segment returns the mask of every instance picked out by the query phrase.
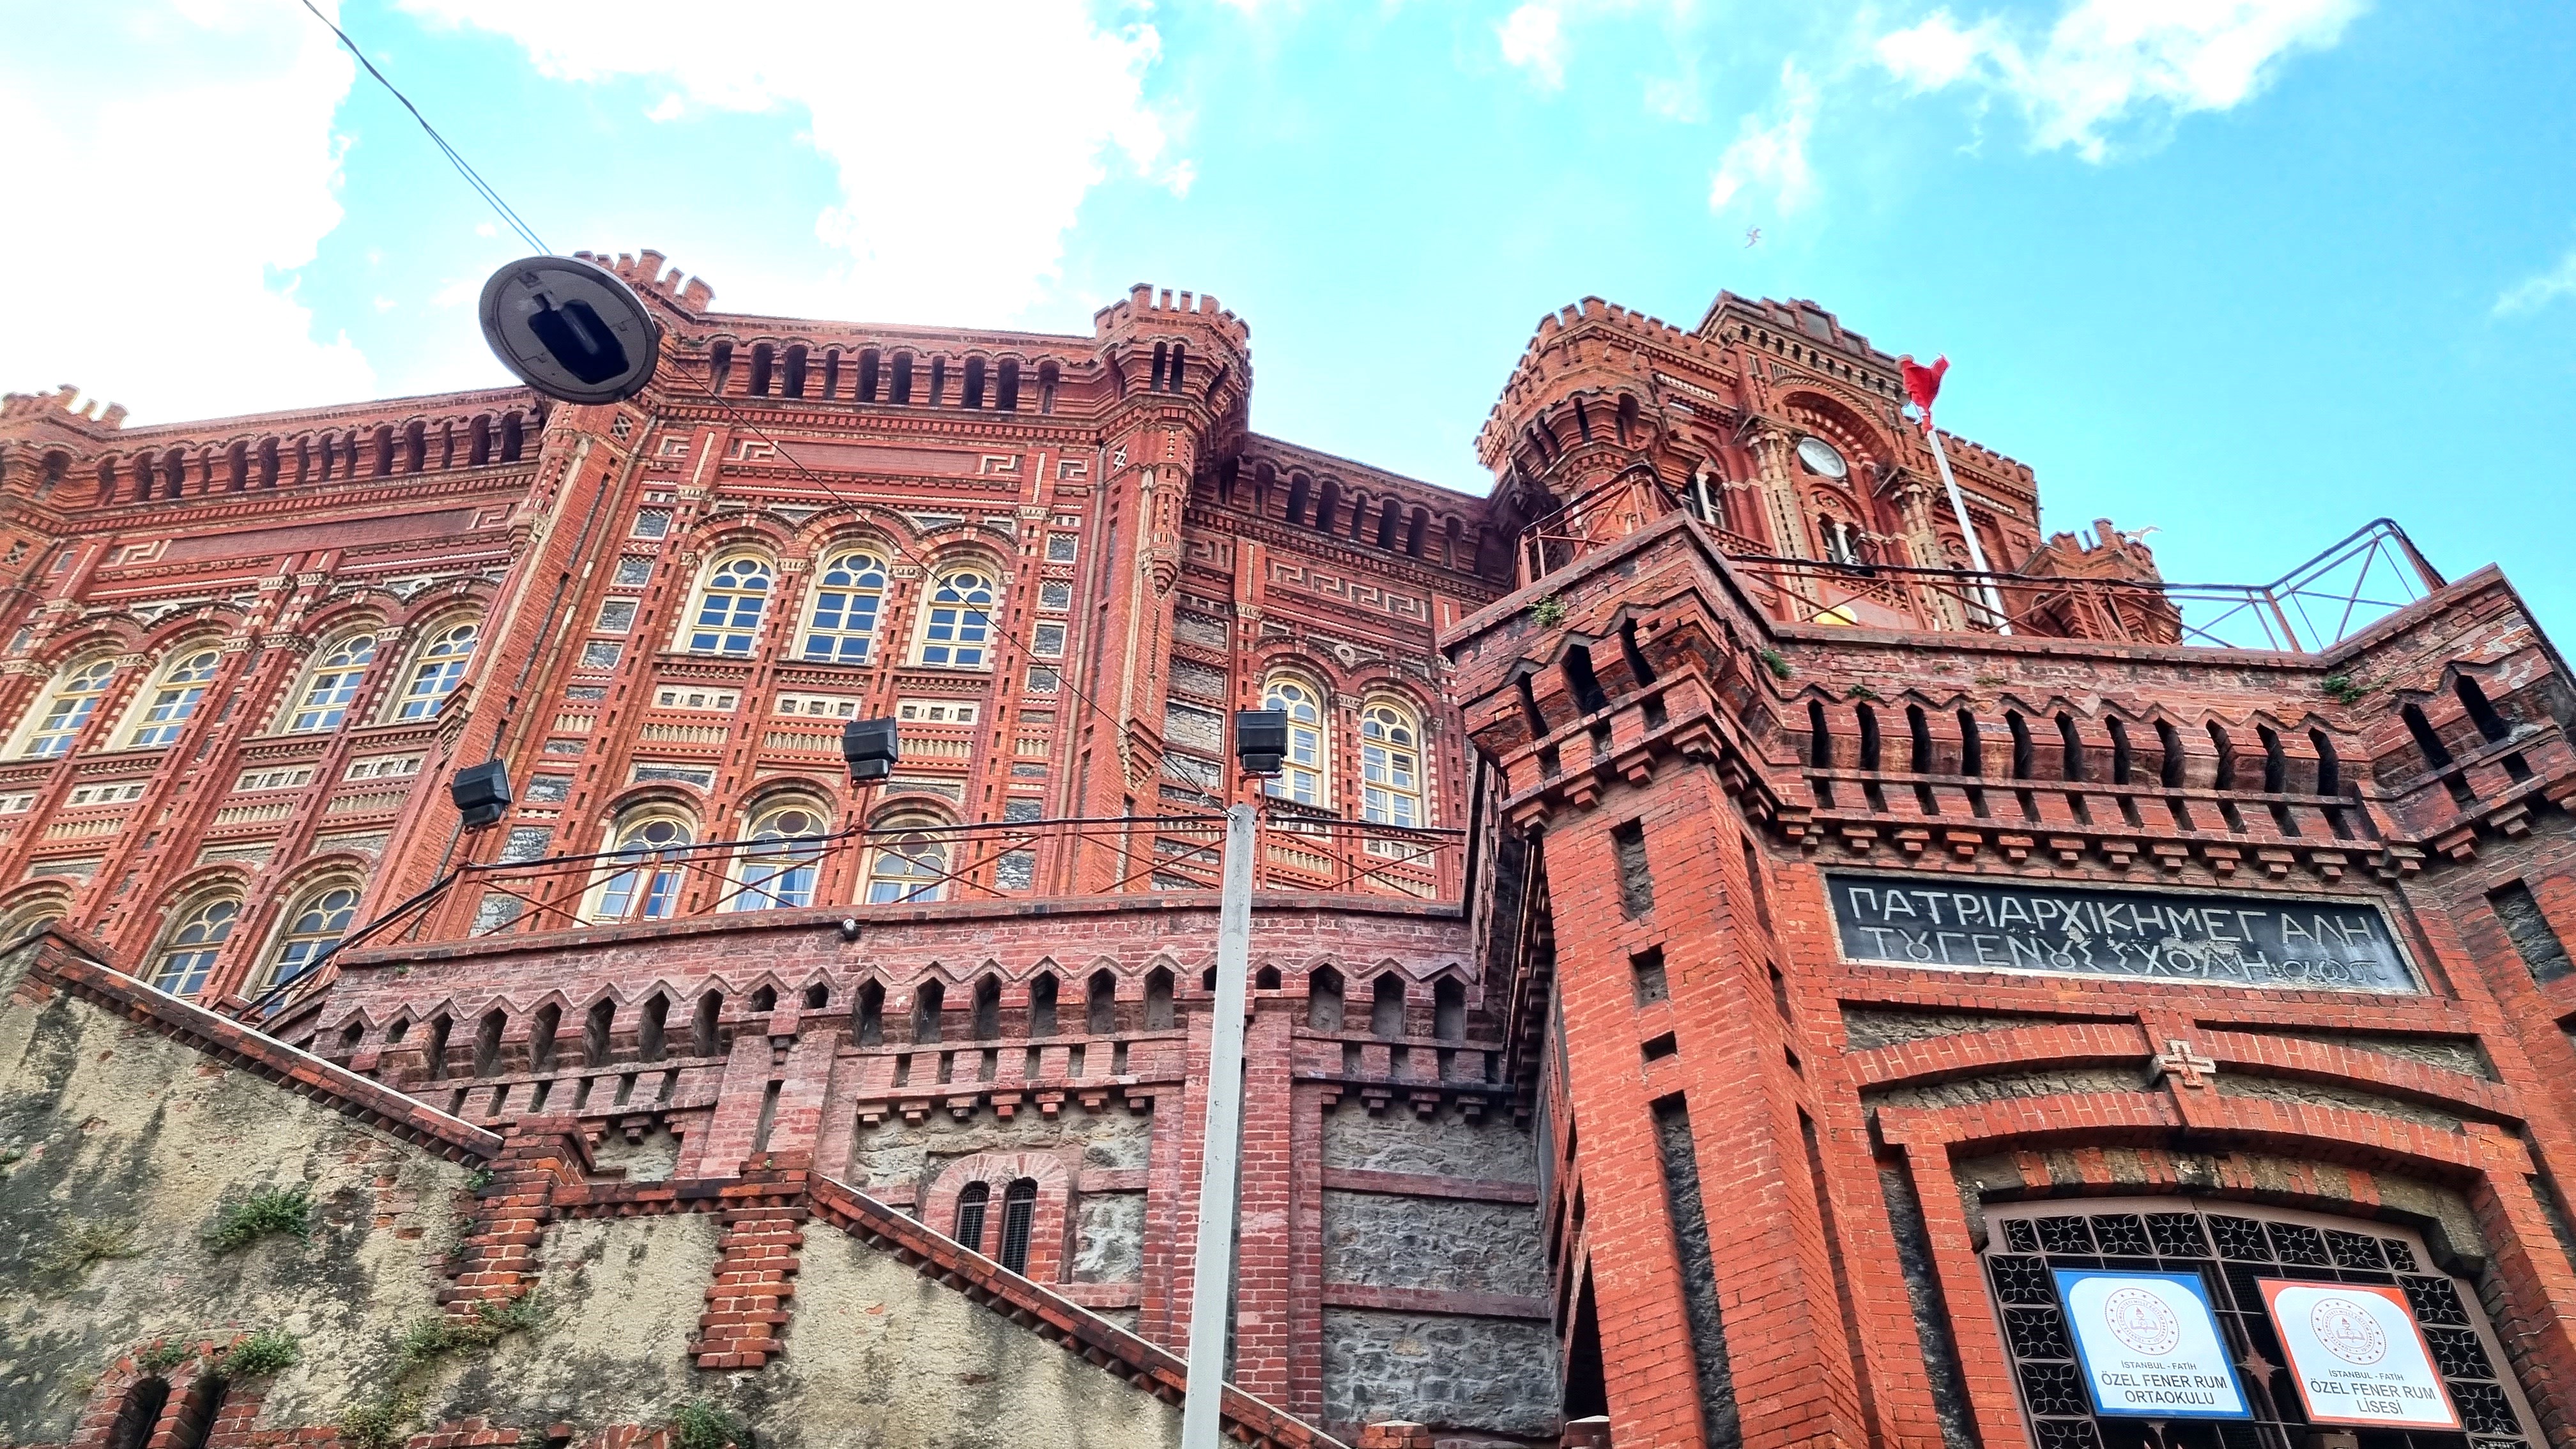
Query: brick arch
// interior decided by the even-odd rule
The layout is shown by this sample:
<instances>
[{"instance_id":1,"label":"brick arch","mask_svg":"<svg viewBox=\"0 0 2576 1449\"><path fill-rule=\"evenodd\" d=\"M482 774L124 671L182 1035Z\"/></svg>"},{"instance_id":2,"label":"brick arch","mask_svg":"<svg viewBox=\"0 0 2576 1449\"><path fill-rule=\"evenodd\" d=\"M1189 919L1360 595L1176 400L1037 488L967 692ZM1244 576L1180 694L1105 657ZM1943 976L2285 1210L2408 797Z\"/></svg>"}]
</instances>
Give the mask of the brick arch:
<instances>
[{"instance_id":1,"label":"brick arch","mask_svg":"<svg viewBox=\"0 0 2576 1449\"><path fill-rule=\"evenodd\" d=\"M113 615L105 618L87 621L79 628L40 645L32 655L33 660L43 666L47 684L69 663L84 657L110 653L124 654L145 652L142 645L143 632L140 625L124 615Z\"/></svg>"},{"instance_id":2,"label":"brick arch","mask_svg":"<svg viewBox=\"0 0 2576 1449\"><path fill-rule=\"evenodd\" d=\"M157 623L139 628L128 651L148 655L155 667L184 642L193 642L191 635L203 635L210 639L218 639L247 620L247 611L218 600L172 615Z\"/></svg>"},{"instance_id":3,"label":"brick arch","mask_svg":"<svg viewBox=\"0 0 2576 1449\"><path fill-rule=\"evenodd\" d=\"M1896 460L1896 448L1887 431L1839 398L1808 386L1800 386L1780 396L1779 410L1797 424L1828 439L1855 465L1864 460L1887 466Z\"/></svg>"},{"instance_id":4,"label":"brick arch","mask_svg":"<svg viewBox=\"0 0 2576 1449\"><path fill-rule=\"evenodd\" d=\"M989 1246L998 1262L1002 1215L1002 1195L1010 1183L1024 1177L1035 1181L1037 1190L1029 1240L1029 1256L1023 1276L1036 1283L1058 1282L1069 1259L1076 1177L1064 1151L983 1152L957 1160L941 1170L924 1196L921 1221L944 1235L953 1231L958 1197L967 1185L983 1181L992 1191L981 1244L966 1245L981 1253Z\"/></svg>"}]
</instances>

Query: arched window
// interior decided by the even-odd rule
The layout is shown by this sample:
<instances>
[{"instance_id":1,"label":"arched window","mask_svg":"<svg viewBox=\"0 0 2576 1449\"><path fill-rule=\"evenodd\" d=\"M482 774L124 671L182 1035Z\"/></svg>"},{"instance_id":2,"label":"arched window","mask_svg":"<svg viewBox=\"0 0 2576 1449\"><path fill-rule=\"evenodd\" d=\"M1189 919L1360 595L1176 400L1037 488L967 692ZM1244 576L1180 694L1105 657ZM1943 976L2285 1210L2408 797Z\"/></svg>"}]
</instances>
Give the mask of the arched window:
<instances>
[{"instance_id":1,"label":"arched window","mask_svg":"<svg viewBox=\"0 0 2576 1449\"><path fill-rule=\"evenodd\" d=\"M945 844L921 831L931 822L913 821L887 827L886 837L870 857L865 899L869 905L939 900L948 864Z\"/></svg>"},{"instance_id":2,"label":"arched window","mask_svg":"<svg viewBox=\"0 0 2576 1449\"><path fill-rule=\"evenodd\" d=\"M1279 773L1269 778L1265 788L1272 795L1304 804L1321 806L1327 802L1328 784L1321 698L1316 688L1290 676L1274 676L1264 688L1264 708L1286 712L1288 719L1288 747Z\"/></svg>"},{"instance_id":3,"label":"arched window","mask_svg":"<svg viewBox=\"0 0 2576 1449\"><path fill-rule=\"evenodd\" d=\"M0 917L0 946L12 944L61 919L67 912L68 898L57 894L47 893L16 906Z\"/></svg>"},{"instance_id":4,"label":"arched window","mask_svg":"<svg viewBox=\"0 0 2576 1449\"><path fill-rule=\"evenodd\" d=\"M29 758L56 758L67 754L108 688L116 666L112 657L97 657L69 665L48 696L47 705L35 725L23 753Z\"/></svg>"},{"instance_id":5,"label":"arched window","mask_svg":"<svg viewBox=\"0 0 2576 1449\"><path fill-rule=\"evenodd\" d=\"M369 632L342 638L324 651L291 713L287 733L328 731L339 728L359 691L379 645L376 636Z\"/></svg>"},{"instance_id":6,"label":"arched window","mask_svg":"<svg viewBox=\"0 0 2576 1449\"><path fill-rule=\"evenodd\" d=\"M985 1223L990 1199L990 1184L978 1181L966 1185L958 1195L954 1238L959 1244L980 1253L982 1249Z\"/></svg>"},{"instance_id":7,"label":"arched window","mask_svg":"<svg viewBox=\"0 0 2576 1449\"><path fill-rule=\"evenodd\" d=\"M461 679L479 637L479 622L470 620L447 625L430 636L418 650L398 701L395 717L398 721L432 718Z\"/></svg>"},{"instance_id":8,"label":"arched window","mask_svg":"<svg viewBox=\"0 0 2576 1449\"><path fill-rule=\"evenodd\" d=\"M227 895L204 899L186 908L177 916L154 965L151 981L156 988L175 996L194 996L204 987L222 946L240 916L240 898Z\"/></svg>"},{"instance_id":9,"label":"arched window","mask_svg":"<svg viewBox=\"0 0 2576 1449\"><path fill-rule=\"evenodd\" d=\"M924 665L979 669L988 668L994 594L991 579L979 572L968 570L945 574L937 580L925 618L917 662Z\"/></svg>"},{"instance_id":10,"label":"arched window","mask_svg":"<svg viewBox=\"0 0 2576 1449\"><path fill-rule=\"evenodd\" d=\"M792 799L763 806L754 816L743 846L737 886L729 908L739 911L800 907L811 905L827 822L824 812L808 800Z\"/></svg>"},{"instance_id":11,"label":"arched window","mask_svg":"<svg viewBox=\"0 0 2576 1449\"><path fill-rule=\"evenodd\" d=\"M1022 1178L1012 1181L1005 1190L1000 1249L996 1259L1004 1268L1015 1273L1024 1273L1027 1268L1038 1184L1032 1178Z\"/></svg>"},{"instance_id":12,"label":"arched window","mask_svg":"<svg viewBox=\"0 0 2576 1449\"><path fill-rule=\"evenodd\" d=\"M888 573L883 558L863 549L836 554L817 575L813 588L813 599L802 652L806 660L857 664L868 661L883 602Z\"/></svg>"},{"instance_id":13,"label":"arched window","mask_svg":"<svg viewBox=\"0 0 2576 1449\"><path fill-rule=\"evenodd\" d=\"M707 576L687 639L689 652L749 655L756 639L772 582L772 568L766 560L755 555L739 555L720 560Z\"/></svg>"},{"instance_id":14,"label":"arched window","mask_svg":"<svg viewBox=\"0 0 2576 1449\"><path fill-rule=\"evenodd\" d=\"M295 981L311 970L318 957L337 943L348 929L360 894L355 886L343 883L326 886L308 893L290 909L268 972L268 990Z\"/></svg>"},{"instance_id":15,"label":"arched window","mask_svg":"<svg viewBox=\"0 0 2576 1449\"><path fill-rule=\"evenodd\" d=\"M603 920L660 919L674 914L684 873L677 862L662 857L662 853L690 845L694 839L691 823L667 809L630 811L614 826L609 847L617 859L597 888L592 917Z\"/></svg>"},{"instance_id":16,"label":"arched window","mask_svg":"<svg viewBox=\"0 0 2576 1449\"><path fill-rule=\"evenodd\" d=\"M202 697L221 657L215 648L185 650L174 655L152 687L144 709L125 742L128 748L162 747L176 742Z\"/></svg>"},{"instance_id":17,"label":"arched window","mask_svg":"<svg viewBox=\"0 0 2576 1449\"><path fill-rule=\"evenodd\" d=\"M1419 723L1407 707L1390 699L1370 703L1362 713L1362 815L1369 822L1411 828L1425 825ZM1383 854L1377 847L1394 843L1371 841L1372 850Z\"/></svg>"}]
</instances>

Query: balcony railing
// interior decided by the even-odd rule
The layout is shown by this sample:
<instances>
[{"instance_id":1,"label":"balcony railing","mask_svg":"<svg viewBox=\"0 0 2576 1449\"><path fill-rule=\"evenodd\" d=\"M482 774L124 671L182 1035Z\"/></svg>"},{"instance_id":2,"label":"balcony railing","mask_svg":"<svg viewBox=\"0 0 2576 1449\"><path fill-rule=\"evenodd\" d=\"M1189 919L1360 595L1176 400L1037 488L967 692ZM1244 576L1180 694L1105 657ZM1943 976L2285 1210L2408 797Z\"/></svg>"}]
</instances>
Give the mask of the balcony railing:
<instances>
[{"instance_id":1,"label":"balcony railing","mask_svg":"<svg viewBox=\"0 0 2576 1449\"><path fill-rule=\"evenodd\" d=\"M1781 622L1923 630L1960 629L2018 635L2293 652L2321 652L2442 587L2445 582L2392 520L2377 519L2266 585L2195 584L1977 571L1783 557L1711 521L1712 505L1693 506L1662 480L1637 472L1590 490L1530 523L1519 536L1518 565L1523 586L1538 582L1674 511L1689 512L1757 602Z\"/></svg>"},{"instance_id":2,"label":"balcony railing","mask_svg":"<svg viewBox=\"0 0 2576 1449\"><path fill-rule=\"evenodd\" d=\"M245 1020L274 1020L328 985L333 959L346 951L813 909L864 919L879 910L930 904L974 904L1183 892L1215 893L1221 888L1224 817L1212 814L909 825L786 839L734 840L558 856L523 862L468 863L346 937L304 974L250 1001L238 1014ZM1267 799L1256 845L1256 889L1310 895L1457 902L1464 893L1467 831L1402 827L1348 819Z\"/></svg>"}]
</instances>

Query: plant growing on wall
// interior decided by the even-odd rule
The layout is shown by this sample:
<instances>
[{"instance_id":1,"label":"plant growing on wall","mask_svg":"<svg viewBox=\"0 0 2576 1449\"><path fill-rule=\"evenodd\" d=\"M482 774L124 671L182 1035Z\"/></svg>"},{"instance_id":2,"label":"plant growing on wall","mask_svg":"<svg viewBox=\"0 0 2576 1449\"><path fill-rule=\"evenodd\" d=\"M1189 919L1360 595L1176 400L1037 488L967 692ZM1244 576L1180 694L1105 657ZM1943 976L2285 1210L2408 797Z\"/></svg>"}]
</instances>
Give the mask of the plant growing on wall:
<instances>
[{"instance_id":1,"label":"plant growing on wall","mask_svg":"<svg viewBox=\"0 0 2576 1449\"><path fill-rule=\"evenodd\" d=\"M1562 623L1567 613L1566 606L1561 598L1551 595L1537 600L1531 607L1530 613L1534 621L1542 627L1554 627Z\"/></svg>"},{"instance_id":2,"label":"plant growing on wall","mask_svg":"<svg viewBox=\"0 0 2576 1449\"><path fill-rule=\"evenodd\" d=\"M2320 683L2320 690L2339 704L2351 705L2372 692L2370 687L2359 683L2346 674L2336 674L2324 678Z\"/></svg>"},{"instance_id":3,"label":"plant growing on wall","mask_svg":"<svg viewBox=\"0 0 2576 1449\"><path fill-rule=\"evenodd\" d=\"M309 1189L300 1185L292 1188L263 1188L221 1209L205 1240L209 1250L217 1254L230 1253L271 1234L288 1234L303 1242L310 1239L312 1204Z\"/></svg>"},{"instance_id":4,"label":"plant growing on wall","mask_svg":"<svg viewBox=\"0 0 2576 1449\"><path fill-rule=\"evenodd\" d=\"M225 1373L236 1378L257 1377L275 1373L295 1364L300 1360L300 1339L280 1329L265 1329L243 1338L223 1354L221 1362Z\"/></svg>"},{"instance_id":5,"label":"plant growing on wall","mask_svg":"<svg viewBox=\"0 0 2576 1449\"><path fill-rule=\"evenodd\" d=\"M66 1233L57 1250L57 1265L67 1276L78 1277L99 1261L136 1257L143 1250L134 1243L135 1230L132 1226L84 1221L75 1225Z\"/></svg>"},{"instance_id":6,"label":"plant growing on wall","mask_svg":"<svg viewBox=\"0 0 2576 1449\"><path fill-rule=\"evenodd\" d=\"M1792 669L1785 657L1777 649L1765 648L1757 656L1764 665L1779 679L1785 681L1791 677Z\"/></svg>"},{"instance_id":7,"label":"plant growing on wall","mask_svg":"<svg viewBox=\"0 0 2576 1449\"><path fill-rule=\"evenodd\" d=\"M675 1410L669 1423L674 1449L750 1449L753 1437L747 1426L732 1413L704 1399L694 1399Z\"/></svg>"}]
</instances>

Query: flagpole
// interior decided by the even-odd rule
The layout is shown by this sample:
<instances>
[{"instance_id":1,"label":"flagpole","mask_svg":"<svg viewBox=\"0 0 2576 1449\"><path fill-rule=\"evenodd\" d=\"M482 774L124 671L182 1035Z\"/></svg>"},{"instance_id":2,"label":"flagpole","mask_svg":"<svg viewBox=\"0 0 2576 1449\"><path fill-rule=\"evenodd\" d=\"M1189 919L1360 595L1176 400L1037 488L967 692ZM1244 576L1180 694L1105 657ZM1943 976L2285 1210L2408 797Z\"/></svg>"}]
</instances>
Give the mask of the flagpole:
<instances>
[{"instance_id":1,"label":"flagpole","mask_svg":"<svg viewBox=\"0 0 2576 1449\"><path fill-rule=\"evenodd\" d=\"M1999 634L2010 636L2012 631L1991 578L1991 569L1977 532L1972 525L1961 490L1955 480L1937 427L1933 426L1927 408L1923 428L1930 441L1939 473L1974 567L1981 576L1979 586L1989 618Z\"/></svg>"}]
</instances>

